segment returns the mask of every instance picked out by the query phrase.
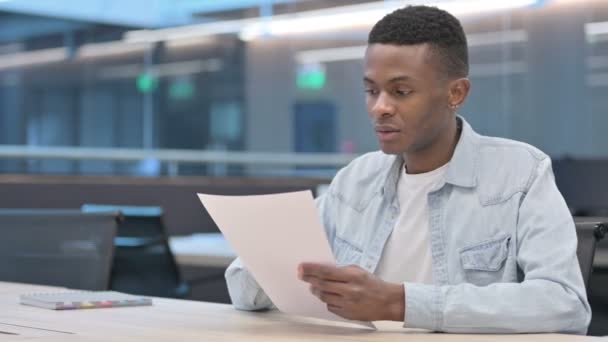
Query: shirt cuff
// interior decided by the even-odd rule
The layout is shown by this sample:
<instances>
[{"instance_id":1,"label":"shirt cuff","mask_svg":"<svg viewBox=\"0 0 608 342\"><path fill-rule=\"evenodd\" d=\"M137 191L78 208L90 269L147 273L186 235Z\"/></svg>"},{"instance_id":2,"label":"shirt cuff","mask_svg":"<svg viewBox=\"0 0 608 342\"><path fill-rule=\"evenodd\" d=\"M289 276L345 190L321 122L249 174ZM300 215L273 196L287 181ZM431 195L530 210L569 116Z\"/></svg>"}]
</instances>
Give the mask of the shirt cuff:
<instances>
[{"instance_id":1,"label":"shirt cuff","mask_svg":"<svg viewBox=\"0 0 608 342\"><path fill-rule=\"evenodd\" d=\"M436 331L441 331L443 324L443 310L445 301L439 286L415 283L404 283L405 294L404 327L409 328L426 329Z\"/></svg>"}]
</instances>

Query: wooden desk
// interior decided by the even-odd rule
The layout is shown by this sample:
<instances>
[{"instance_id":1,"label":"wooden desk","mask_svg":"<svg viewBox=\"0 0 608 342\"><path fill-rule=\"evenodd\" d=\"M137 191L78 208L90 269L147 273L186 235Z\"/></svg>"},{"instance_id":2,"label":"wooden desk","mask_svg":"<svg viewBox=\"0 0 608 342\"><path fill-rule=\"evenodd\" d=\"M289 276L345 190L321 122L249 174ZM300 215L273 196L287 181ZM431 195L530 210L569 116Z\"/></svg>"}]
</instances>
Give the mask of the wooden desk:
<instances>
[{"instance_id":1,"label":"wooden desk","mask_svg":"<svg viewBox=\"0 0 608 342\"><path fill-rule=\"evenodd\" d=\"M528 335L464 335L438 334L404 329L396 322L378 322L379 331L355 328L349 328L335 324L323 325L315 324L315 320L290 316L276 312L254 313L237 311L228 305L189 301L155 298L153 307L141 307L58 311L18 305L18 295L23 293L53 291L57 288L6 283L0 282L0 330L20 334L16 335L0 334L0 341L26 341L60 342L82 341L86 342L101 341L119 342L128 341L265 341L424 341L459 342L494 341L498 342L533 341L561 342L588 341L597 339L592 337L550 334Z\"/></svg>"},{"instance_id":2,"label":"wooden desk","mask_svg":"<svg viewBox=\"0 0 608 342\"><path fill-rule=\"evenodd\" d=\"M200 233L187 236L177 236L169 238L169 244L178 264L184 266L191 266L214 267L226 268L236 258L236 254L231 249L221 233Z\"/></svg>"}]
</instances>

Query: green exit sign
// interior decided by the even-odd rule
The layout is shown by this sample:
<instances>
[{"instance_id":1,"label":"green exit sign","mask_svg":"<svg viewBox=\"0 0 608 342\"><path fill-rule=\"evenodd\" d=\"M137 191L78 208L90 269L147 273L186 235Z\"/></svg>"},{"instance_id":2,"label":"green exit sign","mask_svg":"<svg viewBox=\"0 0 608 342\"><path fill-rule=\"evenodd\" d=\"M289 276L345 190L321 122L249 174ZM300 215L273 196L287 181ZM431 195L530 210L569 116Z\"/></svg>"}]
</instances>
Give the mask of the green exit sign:
<instances>
[{"instance_id":1,"label":"green exit sign","mask_svg":"<svg viewBox=\"0 0 608 342\"><path fill-rule=\"evenodd\" d=\"M149 73L142 73L137 77L136 84L138 90L142 93L148 93L152 92L157 88L158 84L158 79L156 76Z\"/></svg>"},{"instance_id":2,"label":"green exit sign","mask_svg":"<svg viewBox=\"0 0 608 342\"><path fill-rule=\"evenodd\" d=\"M327 80L324 65L320 64L310 64L306 65L299 65L297 72L296 82L298 89L305 90L318 90L324 88Z\"/></svg>"}]
</instances>

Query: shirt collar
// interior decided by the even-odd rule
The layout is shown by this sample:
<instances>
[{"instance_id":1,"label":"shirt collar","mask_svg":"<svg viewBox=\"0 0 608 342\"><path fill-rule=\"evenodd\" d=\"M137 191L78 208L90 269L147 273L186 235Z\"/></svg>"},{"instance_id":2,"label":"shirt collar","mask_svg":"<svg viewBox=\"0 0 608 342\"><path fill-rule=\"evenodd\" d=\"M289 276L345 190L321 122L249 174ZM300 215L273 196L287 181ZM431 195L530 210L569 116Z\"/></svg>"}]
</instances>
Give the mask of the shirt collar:
<instances>
[{"instance_id":1,"label":"shirt collar","mask_svg":"<svg viewBox=\"0 0 608 342\"><path fill-rule=\"evenodd\" d=\"M449 166L446 172L446 182L457 186L466 187L475 187L477 184L477 162L479 146L479 136L463 117L457 115L457 119L462 128L461 135L457 144Z\"/></svg>"}]
</instances>

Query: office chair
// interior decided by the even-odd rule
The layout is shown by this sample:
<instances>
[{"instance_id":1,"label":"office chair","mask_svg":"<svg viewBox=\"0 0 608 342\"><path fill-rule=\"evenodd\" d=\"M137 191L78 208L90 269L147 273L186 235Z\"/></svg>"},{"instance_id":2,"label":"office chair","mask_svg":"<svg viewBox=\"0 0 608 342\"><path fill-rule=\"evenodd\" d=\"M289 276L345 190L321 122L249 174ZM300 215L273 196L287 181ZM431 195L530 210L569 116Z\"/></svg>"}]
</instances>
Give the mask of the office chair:
<instances>
[{"instance_id":1,"label":"office chair","mask_svg":"<svg viewBox=\"0 0 608 342\"><path fill-rule=\"evenodd\" d=\"M1 209L0 214L0 259L3 263L0 267L0 281L7 281L66 287L87 290L104 290L108 288L111 263L114 249L113 242L116 233L119 216L118 212L94 213L83 213L77 210Z\"/></svg>"},{"instance_id":2,"label":"office chair","mask_svg":"<svg viewBox=\"0 0 608 342\"><path fill-rule=\"evenodd\" d=\"M84 212L97 212L118 211L122 213L123 218L118 227L117 235L114 242L115 250L110 277L110 289L123 292L143 295L174 298L184 298L188 296L190 290L188 284L183 281L174 257L169 245L162 218L163 214L162 208L158 207L138 206L125 206L86 204L80 209Z\"/></svg>"},{"instance_id":3,"label":"office chair","mask_svg":"<svg viewBox=\"0 0 608 342\"><path fill-rule=\"evenodd\" d=\"M586 288L593 269L593 264L597 242L604 238L604 237L608 231L608 218L588 217L574 217L575 222L578 242L577 255Z\"/></svg>"},{"instance_id":4,"label":"office chair","mask_svg":"<svg viewBox=\"0 0 608 342\"><path fill-rule=\"evenodd\" d=\"M600 268L595 269L596 275L590 280L593 269L594 257L597 244L604 236L608 230L608 217L574 217L577 231L578 243L577 254L588 296L588 300L593 311L592 318L587 335L596 336L602 336L608 334L607 321L608 323L608 312L606 309L608 301L608 297L605 290L606 278L606 272Z\"/></svg>"}]
</instances>

